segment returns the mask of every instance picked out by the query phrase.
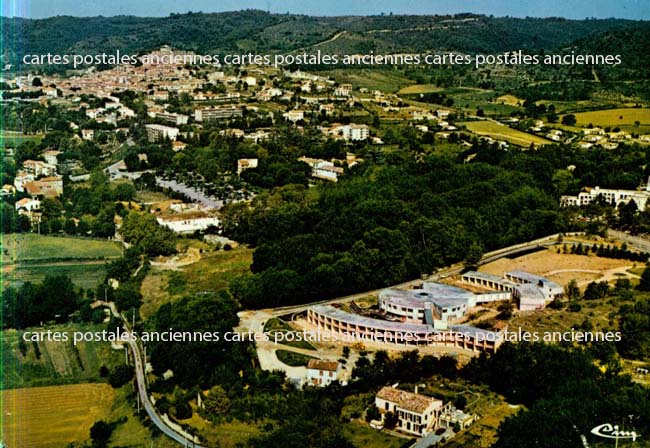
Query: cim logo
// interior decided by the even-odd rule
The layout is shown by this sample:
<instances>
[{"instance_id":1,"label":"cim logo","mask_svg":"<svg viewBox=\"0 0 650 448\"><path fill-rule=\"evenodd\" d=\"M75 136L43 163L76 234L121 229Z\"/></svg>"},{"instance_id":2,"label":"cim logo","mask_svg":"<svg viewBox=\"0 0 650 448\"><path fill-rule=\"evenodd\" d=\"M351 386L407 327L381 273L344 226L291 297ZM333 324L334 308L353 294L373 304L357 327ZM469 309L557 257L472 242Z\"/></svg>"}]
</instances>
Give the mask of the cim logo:
<instances>
[{"instance_id":1,"label":"cim logo","mask_svg":"<svg viewBox=\"0 0 650 448\"><path fill-rule=\"evenodd\" d=\"M632 439L632 441L636 441L636 439L641 435L633 431L625 431L619 430L619 426L607 423L598 426L592 429L591 432L593 434L601 437L619 440L620 439Z\"/></svg>"}]
</instances>

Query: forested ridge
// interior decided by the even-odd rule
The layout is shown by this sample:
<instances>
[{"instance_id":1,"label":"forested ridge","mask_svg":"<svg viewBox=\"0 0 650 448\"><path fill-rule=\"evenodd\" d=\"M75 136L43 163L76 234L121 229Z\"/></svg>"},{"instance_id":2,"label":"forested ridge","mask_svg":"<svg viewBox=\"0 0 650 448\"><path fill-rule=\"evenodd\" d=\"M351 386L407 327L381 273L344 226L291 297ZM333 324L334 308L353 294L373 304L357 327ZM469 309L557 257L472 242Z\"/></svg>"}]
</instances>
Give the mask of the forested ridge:
<instances>
[{"instance_id":1,"label":"forested ridge","mask_svg":"<svg viewBox=\"0 0 650 448\"><path fill-rule=\"evenodd\" d=\"M264 194L255 199L251 208L231 207L226 210L224 220L228 234L238 240L255 246L252 274L235 279L230 289L245 308L295 304L378 288L411 279L458 261L474 264L484 252L559 232L584 229L584 225L572 220L567 209L559 209L559 195L578 190L583 185L624 185L634 188L647 173L648 151L637 147L622 148L616 152L578 150L559 146L549 146L534 152L515 150L506 151L481 143L472 149L477 154L471 164L440 156L425 156L418 162L405 153L388 154L355 167L337 184L318 187L318 199L309 199L303 190L294 186L276 189L273 194ZM598 231L599 222L593 222L591 231ZM572 172L565 170L571 163L576 165Z\"/></svg>"},{"instance_id":2,"label":"forested ridge","mask_svg":"<svg viewBox=\"0 0 650 448\"><path fill-rule=\"evenodd\" d=\"M127 16L103 17L79 17L60 16L43 19L4 18L2 32L4 61L17 63L24 54L111 53L117 51L132 53L147 51L168 43L179 49L196 51L200 53L246 51L259 52L279 52L303 49L328 39L341 31L346 33L322 47L325 52L409 51L420 52L436 50L470 52L499 52L520 49L535 51L552 50L568 45L580 38L585 45L598 33L626 31L632 33L639 29L648 29L647 22L618 19L569 20L560 18L499 18L470 14L439 16L384 15L365 17L314 17L286 14L270 14L256 9L236 12L172 14L166 17L150 18ZM625 47L633 44L624 39L618 39Z\"/></svg>"}]
</instances>

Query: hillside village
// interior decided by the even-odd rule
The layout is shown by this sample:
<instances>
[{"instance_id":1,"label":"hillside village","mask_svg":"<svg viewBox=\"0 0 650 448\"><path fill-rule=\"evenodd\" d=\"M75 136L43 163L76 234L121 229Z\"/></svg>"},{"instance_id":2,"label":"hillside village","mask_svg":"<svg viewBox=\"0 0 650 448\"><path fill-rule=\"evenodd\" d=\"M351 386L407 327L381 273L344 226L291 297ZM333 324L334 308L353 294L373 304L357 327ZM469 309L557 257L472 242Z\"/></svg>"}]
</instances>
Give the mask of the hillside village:
<instances>
[{"instance_id":1,"label":"hillside village","mask_svg":"<svg viewBox=\"0 0 650 448\"><path fill-rule=\"evenodd\" d=\"M571 446L592 423L584 399L570 394L607 387L621 401L600 412L605 418L618 418L647 397L648 348L646 311L650 286L650 208L650 104L643 94L616 97L600 90L587 100L520 98L502 84L549 73L494 66L448 80L442 69L423 81L421 68L337 69L155 62L171 55L192 56L196 54L167 45L140 54L137 63L88 67L63 73L3 71L0 81L4 116L2 189L4 270L18 280L2 283L8 354L21 362L8 363L7 389L36 385L60 387L79 379L111 386L113 408L84 425L107 430L106 446L170 446L191 441L197 446L251 447L310 446L319 439L325 448L467 446L506 446L531 430L539 440L551 424L561 426L557 438L541 447ZM86 345L58 349L49 341L23 339L36 328L119 329L163 335L219 335L216 339L179 343L113 341L101 358ZM534 344L520 334L545 334L559 344ZM579 431L561 420L563 409L582 418ZM19 423L14 417L10 433L17 439ZM36 379L23 378L22 362ZM454 26L478 19L453 18ZM546 88L535 81L525 88Z\"/></svg>"}]
</instances>

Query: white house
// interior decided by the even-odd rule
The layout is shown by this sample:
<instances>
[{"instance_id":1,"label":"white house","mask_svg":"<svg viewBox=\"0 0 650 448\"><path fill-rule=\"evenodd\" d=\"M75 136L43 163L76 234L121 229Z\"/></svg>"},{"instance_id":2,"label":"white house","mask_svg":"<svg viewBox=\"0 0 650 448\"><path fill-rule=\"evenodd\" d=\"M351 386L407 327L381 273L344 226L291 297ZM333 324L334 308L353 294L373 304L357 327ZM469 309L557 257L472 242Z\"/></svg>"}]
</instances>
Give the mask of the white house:
<instances>
[{"instance_id":1,"label":"white house","mask_svg":"<svg viewBox=\"0 0 650 448\"><path fill-rule=\"evenodd\" d=\"M258 160L257 158L253 158L251 159L238 159L238 164L237 173L238 175L245 170L258 167Z\"/></svg>"},{"instance_id":2,"label":"white house","mask_svg":"<svg viewBox=\"0 0 650 448\"><path fill-rule=\"evenodd\" d=\"M338 374L339 366L338 362L334 361L329 361L318 359L310 359L307 366L307 384L313 386L324 387L338 380L339 376Z\"/></svg>"},{"instance_id":3,"label":"white house","mask_svg":"<svg viewBox=\"0 0 650 448\"><path fill-rule=\"evenodd\" d=\"M383 415L389 412L396 414L398 418L396 429L418 436L422 436L430 433L432 429L438 425L440 414L450 405L444 405L442 401L426 396L415 393L405 391L392 387L387 386L381 389L377 394L375 400L375 405Z\"/></svg>"}]
</instances>

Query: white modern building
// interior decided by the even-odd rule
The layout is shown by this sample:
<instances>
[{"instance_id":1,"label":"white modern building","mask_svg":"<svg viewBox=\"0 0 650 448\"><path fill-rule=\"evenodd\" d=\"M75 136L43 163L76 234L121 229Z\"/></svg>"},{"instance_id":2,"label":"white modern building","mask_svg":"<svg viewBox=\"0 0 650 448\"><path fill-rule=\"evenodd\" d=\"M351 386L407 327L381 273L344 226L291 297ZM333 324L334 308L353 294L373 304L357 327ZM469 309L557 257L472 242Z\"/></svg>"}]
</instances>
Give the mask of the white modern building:
<instances>
[{"instance_id":1,"label":"white modern building","mask_svg":"<svg viewBox=\"0 0 650 448\"><path fill-rule=\"evenodd\" d=\"M198 211L193 212L163 215L155 217L159 224L168 228L179 234L185 234L192 233L196 231L203 231L211 226L218 227L220 224L220 220L216 217L211 216L204 212Z\"/></svg>"},{"instance_id":2,"label":"white modern building","mask_svg":"<svg viewBox=\"0 0 650 448\"><path fill-rule=\"evenodd\" d=\"M146 127L147 137L149 142L157 142L161 140L167 139L175 141L179 133L179 129L177 128L155 124L147 124Z\"/></svg>"},{"instance_id":3,"label":"white modern building","mask_svg":"<svg viewBox=\"0 0 650 448\"><path fill-rule=\"evenodd\" d=\"M644 190L629 190L607 189L597 187L586 187L576 196L570 196L566 195L561 197L560 202L561 206L565 207L570 206L583 206L600 199L617 207L622 204L626 204L632 200L634 200L639 210L645 210L650 196L650 179Z\"/></svg>"}]
</instances>

